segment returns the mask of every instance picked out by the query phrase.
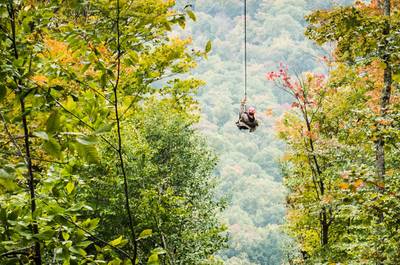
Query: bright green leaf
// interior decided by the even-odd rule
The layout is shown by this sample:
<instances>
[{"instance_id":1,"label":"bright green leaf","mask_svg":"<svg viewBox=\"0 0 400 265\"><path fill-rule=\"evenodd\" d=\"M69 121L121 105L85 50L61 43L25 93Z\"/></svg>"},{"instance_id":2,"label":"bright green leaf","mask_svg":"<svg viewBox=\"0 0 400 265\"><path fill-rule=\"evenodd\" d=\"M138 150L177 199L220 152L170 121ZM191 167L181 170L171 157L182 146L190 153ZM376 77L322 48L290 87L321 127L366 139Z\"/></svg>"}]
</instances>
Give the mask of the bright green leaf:
<instances>
[{"instance_id":1,"label":"bright green leaf","mask_svg":"<svg viewBox=\"0 0 400 265\"><path fill-rule=\"evenodd\" d=\"M71 181L69 182L68 183L65 188L66 188L68 194L72 194L71 193L74 189L75 188L75 184Z\"/></svg>"},{"instance_id":2,"label":"bright green leaf","mask_svg":"<svg viewBox=\"0 0 400 265\"><path fill-rule=\"evenodd\" d=\"M121 236L119 237L118 238L113 240L109 242L112 246L116 246L120 244L121 244L123 237Z\"/></svg>"},{"instance_id":3,"label":"bright green leaf","mask_svg":"<svg viewBox=\"0 0 400 265\"><path fill-rule=\"evenodd\" d=\"M69 234L66 232L62 232L62 236L64 240L68 240L70 238L70 234Z\"/></svg>"},{"instance_id":4,"label":"bright green leaf","mask_svg":"<svg viewBox=\"0 0 400 265\"><path fill-rule=\"evenodd\" d=\"M145 229L147 230L143 230L140 234L138 238L139 239L137 240L142 239L152 236L152 229Z\"/></svg>"},{"instance_id":5,"label":"bright green leaf","mask_svg":"<svg viewBox=\"0 0 400 265\"><path fill-rule=\"evenodd\" d=\"M98 128L97 128L95 132L98 134L109 132L110 132L113 127L113 124L105 124L103 125Z\"/></svg>"},{"instance_id":6,"label":"bright green leaf","mask_svg":"<svg viewBox=\"0 0 400 265\"><path fill-rule=\"evenodd\" d=\"M150 265L158 265L159 263L159 261L158 254L155 253L151 255L150 256L148 259L147 264Z\"/></svg>"}]
</instances>

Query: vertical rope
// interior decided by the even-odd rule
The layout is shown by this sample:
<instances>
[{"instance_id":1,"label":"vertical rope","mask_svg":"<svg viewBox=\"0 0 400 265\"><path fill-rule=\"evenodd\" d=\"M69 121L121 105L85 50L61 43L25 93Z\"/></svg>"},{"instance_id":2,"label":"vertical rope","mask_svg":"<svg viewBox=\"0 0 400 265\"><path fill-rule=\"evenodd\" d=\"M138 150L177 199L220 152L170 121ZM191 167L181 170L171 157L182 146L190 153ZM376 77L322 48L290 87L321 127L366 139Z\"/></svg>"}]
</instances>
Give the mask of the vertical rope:
<instances>
[{"instance_id":1,"label":"vertical rope","mask_svg":"<svg viewBox=\"0 0 400 265\"><path fill-rule=\"evenodd\" d=\"M246 0L244 0L244 92L245 100L247 97L247 4Z\"/></svg>"}]
</instances>

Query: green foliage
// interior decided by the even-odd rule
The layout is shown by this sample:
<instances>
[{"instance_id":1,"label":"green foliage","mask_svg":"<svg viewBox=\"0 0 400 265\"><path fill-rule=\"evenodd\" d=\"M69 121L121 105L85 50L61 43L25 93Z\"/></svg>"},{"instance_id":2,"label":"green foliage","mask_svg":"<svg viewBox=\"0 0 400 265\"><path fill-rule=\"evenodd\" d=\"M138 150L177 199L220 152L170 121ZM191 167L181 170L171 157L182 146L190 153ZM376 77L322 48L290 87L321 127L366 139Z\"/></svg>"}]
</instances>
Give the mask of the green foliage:
<instances>
[{"instance_id":1,"label":"green foliage","mask_svg":"<svg viewBox=\"0 0 400 265\"><path fill-rule=\"evenodd\" d=\"M197 119L195 112L199 108L193 98L202 82L191 77L184 79L183 75L191 70L206 52L188 48L191 40L171 36L173 25L185 26L187 16L195 20L194 13L176 10L174 1L142 0L138 1L49 1L33 3L28 1L0 1L0 111L2 127L0 134L0 264L13 264L17 261L26 264L146 264L172 264L174 258L196 264L206 262L224 243L223 229L216 217L207 215L219 211L220 204L212 198L214 184L210 177L214 164L214 157L190 128ZM179 152L175 153L174 160L163 159L164 152L174 148L159 139L175 144L186 143L182 158ZM163 195L159 189L169 181L173 181ZM153 118L151 125L145 117L153 108L158 111L148 116ZM104 198L111 200L106 206L103 202ZM108 197L93 197L94 193ZM158 127L156 122L163 123L164 127ZM128 218L128 209L134 214ZM160 236L168 239L159 240Z\"/></svg>"},{"instance_id":2,"label":"green foliage","mask_svg":"<svg viewBox=\"0 0 400 265\"><path fill-rule=\"evenodd\" d=\"M387 66L393 67L390 71L397 73L397 48L399 43L394 35L397 30L398 2L392 0L393 15L389 18L385 16L375 0L368 4L359 3L355 6L315 12L307 18L311 24L308 28L307 35L321 44L332 41L336 43L335 60L327 60L331 68L329 77L324 84L316 87L309 83L310 78L306 77L300 80L301 88L295 96L302 95L309 104L302 105L294 102L295 110L288 112L282 120L282 130L280 135L290 147L284 163L285 183L289 190L288 201L288 230L300 245L300 250L303 255L292 259L293 264L397 264L400 250L398 234L393 232L398 229L398 213L400 202L398 195L400 188L398 181L399 169L398 144L399 140L398 127L399 105L397 83L396 79L391 89L392 97L386 110L382 110L382 102ZM377 154L376 147L380 138L384 139L385 169L384 179L377 172ZM318 93L309 94L310 90ZM391 29L387 31L388 22Z\"/></svg>"},{"instance_id":3,"label":"green foliage","mask_svg":"<svg viewBox=\"0 0 400 265\"><path fill-rule=\"evenodd\" d=\"M128 127L123 131L123 135L134 134L126 143L127 166L130 183L129 187L134 193L131 203L135 213L135 222L140 232L138 239L140 243L139 252L147 254L149 265L157 260L155 252L151 250L154 244L162 247L163 253L158 254L163 262L193 264L206 260L224 244L225 237L220 234L225 228L219 225L216 216L221 205L214 198L212 191L215 186L215 180L209 176L215 164L215 157L205 146L203 141L191 128L193 122L191 117L177 109L177 105L166 100L159 102L153 99L151 104L141 110L137 109L132 121L135 127ZM92 188L87 192L91 194L88 199L102 218L102 234L113 235L119 233L128 221L125 213L119 210L119 206L125 202L122 196L113 197L116 187L122 187L122 181L109 182L107 177L98 173L110 171L116 161L110 160L105 164L93 169L93 173L100 177L92 179L88 174ZM96 198L105 198L101 203Z\"/></svg>"}]
</instances>

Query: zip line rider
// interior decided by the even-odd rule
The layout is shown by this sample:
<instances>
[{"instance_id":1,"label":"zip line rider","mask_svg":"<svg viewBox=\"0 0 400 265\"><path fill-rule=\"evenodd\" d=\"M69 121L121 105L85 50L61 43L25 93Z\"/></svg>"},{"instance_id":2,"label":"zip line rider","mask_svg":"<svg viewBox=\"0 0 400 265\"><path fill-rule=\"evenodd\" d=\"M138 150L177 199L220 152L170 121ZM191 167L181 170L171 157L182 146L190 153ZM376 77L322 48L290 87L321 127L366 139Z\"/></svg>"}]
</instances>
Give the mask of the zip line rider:
<instances>
[{"instance_id":1,"label":"zip line rider","mask_svg":"<svg viewBox=\"0 0 400 265\"><path fill-rule=\"evenodd\" d=\"M255 117L256 109L252 106L248 108L246 106L246 97L241 100L241 102L239 115L239 119L236 123L237 127L241 130L249 130L249 132L254 132L259 124Z\"/></svg>"}]
</instances>

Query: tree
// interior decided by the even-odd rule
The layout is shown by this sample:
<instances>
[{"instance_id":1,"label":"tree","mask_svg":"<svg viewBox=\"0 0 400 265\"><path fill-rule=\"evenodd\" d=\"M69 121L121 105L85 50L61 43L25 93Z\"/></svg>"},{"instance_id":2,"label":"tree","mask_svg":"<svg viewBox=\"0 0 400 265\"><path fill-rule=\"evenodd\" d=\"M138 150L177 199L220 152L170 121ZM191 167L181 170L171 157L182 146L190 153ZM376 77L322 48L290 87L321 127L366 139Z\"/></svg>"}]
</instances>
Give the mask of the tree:
<instances>
[{"instance_id":1,"label":"tree","mask_svg":"<svg viewBox=\"0 0 400 265\"><path fill-rule=\"evenodd\" d=\"M319 86L309 86L307 82L292 83L285 70L267 74L270 79L279 79L296 100L293 104L294 110L286 115L282 123L282 136L291 147L285 165L286 185L291 189L287 201L290 208L289 215L289 229L300 243L303 259L310 263L329 262L364 264L398 264L398 238L394 232L397 228L395 221L399 202L398 197L399 186L396 177L399 173L397 169L398 159L393 157L399 152L392 143L397 141L398 134L394 133L398 114L398 98L390 94L398 95L398 91L392 91L391 75L396 76L398 70L392 66L398 61L396 37L387 30L389 22L391 30L397 29L397 18L386 16L376 1L369 4L358 3L352 7L338 7L331 10L318 10L307 18L310 23L306 34L320 44L332 41L337 45L332 58L324 59L330 67L329 78ZM300 164L306 162L317 160L319 166L314 162L314 169L303 169ZM323 209L327 210L329 223L324 235L324 213ZM304 94L302 91L311 87L319 88L312 90L318 94ZM396 9L398 3L392 2L392 8ZM303 115L307 108L310 115ZM313 229L321 233L320 237ZM385 172L390 173L383 178ZM315 144L312 149L311 142Z\"/></svg>"},{"instance_id":2,"label":"tree","mask_svg":"<svg viewBox=\"0 0 400 265\"><path fill-rule=\"evenodd\" d=\"M225 228L218 224L217 215L222 206L221 202L215 200L213 192L216 183L211 174L215 164L215 157L205 146L203 141L191 127L193 123L193 118L186 114L181 112L174 102L167 100L158 101L154 99L145 107L141 110L137 109L132 121L135 126L129 126L122 131L122 135L135 134L126 143L129 148L126 155L130 158L127 163L129 190L132 190L130 199L133 209L136 209L135 224L142 233L138 238L139 244L138 251L141 257L151 259L152 248L159 245L166 254L162 259L162 264L170 264L183 263L187 264L206 263L211 256L224 245L225 238L221 233ZM91 187L88 200L95 208L98 215L102 217L101 232L108 237L121 232L121 228L128 222L127 216L118 209L125 199L121 196L111 196L115 191L115 185L120 186L122 181L109 182L107 176L96 178L91 178L91 174L99 175L110 170L117 161L111 158L106 164L99 166L87 175ZM102 202L98 203L98 198L104 198ZM110 152L104 149L105 154ZM133 158L139 155L138 160Z\"/></svg>"},{"instance_id":3,"label":"tree","mask_svg":"<svg viewBox=\"0 0 400 265\"><path fill-rule=\"evenodd\" d=\"M128 144L136 127L137 116L141 107L148 105L154 95L175 106L174 111L192 122L197 105L193 97L197 87L203 83L193 78L183 79L179 74L186 73L196 65L196 61L208 52L187 49L192 40L170 37L173 25L185 26L186 16L196 19L191 10L174 10L174 1L117 1L77 1L67 2L49 1L37 3L10 1L0 3L1 53L0 80L1 119L4 129L1 134L0 221L1 225L0 262L10 264L17 262L41 264L59 263L68 264L84 264L96 262L110 262L114 264L159 263L165 253L171 249L162 250L155 242L148 242L147 247L139 250L138 242L151 235L145 224L136 222L137 215L144 209L155 210L150 202L138 204L133 195L140 179L131 178L134 169L128 167L131 161L141 159L140 154L128 152ZM97 173L94 169L108 164L105 181L110 185L116 185L113 196L124 205L126 221L114 234L102 233L100 226L107 221L101 218L105 213L93 207L102 202L100 197L96 203L88 202L91 180L88 174ZM224 237L219 234L222 230L215 219L203 220L210 223L209 234L204 233L204 241L199 240L199 247L207 243L204 252L191 258L207 259L220 246ZM207 200L211 192L198 199L196 211L217 210L218 204ZM207 172L213 165L211 161L205 161L203 171ZM195 137L188 137L186 142L197 141ZM168 193L170 199L175 203L177 198ZM207 241L208 236L216 239L211 243ZM176 230L171 231L171 237L180 232ZM189 213L194 209L184 205ZM200 215L197 220L202 221L205 215ZM182 126L175 129L185 131ZM121 214L120 203L117 209Z\"/></svg>"}]
</instances>

